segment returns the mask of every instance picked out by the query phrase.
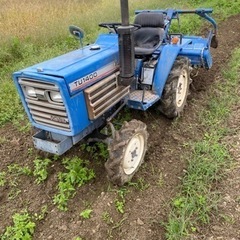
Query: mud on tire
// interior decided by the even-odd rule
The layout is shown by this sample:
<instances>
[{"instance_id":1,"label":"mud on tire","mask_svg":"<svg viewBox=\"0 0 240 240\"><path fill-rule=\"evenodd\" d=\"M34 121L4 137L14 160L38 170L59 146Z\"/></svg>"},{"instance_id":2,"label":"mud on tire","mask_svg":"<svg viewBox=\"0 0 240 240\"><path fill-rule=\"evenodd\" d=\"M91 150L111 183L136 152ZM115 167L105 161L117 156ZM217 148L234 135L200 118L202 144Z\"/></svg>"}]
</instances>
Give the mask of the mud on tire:
<instances>
[{"instance_id":1,"label":"mud on tire","mask_svg":"<svg viewBox=\"0 0 240 240\"><path fill-rule=\"evenodd\" d=\"M105 165L105 166L109 180L114 184L121 186L127 182L129 182L137 171L143 162L144 158L147 148L147 144L148 134L146 128L146 124L140 121L134 119L129 122L125 122L120 130L115 132L115 136L112 141L109 145L109 158Z\"/></svg>"},{"instance_id":2,"label":"mud on tire","mask_svg":"<svg viewBox=\"0 0 240 240\"><path fill-rule=\"evenodd\" d=\"M173 118L179 116L183 109L186 103L187 98L189 89L190 79L189 63L189 59L185 57L178 57L175 62L170 73L166 82L165 87L163 91L161 102L158 108L163 114L169 118Z\"/></svg>"}]
</instances>

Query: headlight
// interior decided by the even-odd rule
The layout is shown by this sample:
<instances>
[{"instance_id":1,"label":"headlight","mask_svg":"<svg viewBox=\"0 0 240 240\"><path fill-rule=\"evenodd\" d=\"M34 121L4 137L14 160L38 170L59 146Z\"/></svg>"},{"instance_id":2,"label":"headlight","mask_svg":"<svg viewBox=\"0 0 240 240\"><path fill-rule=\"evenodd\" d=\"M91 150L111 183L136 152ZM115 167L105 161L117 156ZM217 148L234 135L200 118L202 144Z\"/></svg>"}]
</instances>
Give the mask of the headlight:
<instances>
[{"instance_id":1,"label":"headlight","mask_svg":"<svg viewBox=\"0 0 240 240\"><path fill-rule=\"evenodd\" d=\"M28 97L36 97L37 96L36 93L35 89L32 87L26 86L25 91Z\"/></svg>"},{"instance_id":2,"label":"headlight","mask_svg":"<svg viewBox=\"0 0 240 240\"><path fill-rule=\"evenodd\" d=\"M57 102L62 103L63 102L61 94L58 92L51 91L50 93L50 97L53 102Z\"/></svg>"}]
</instances>

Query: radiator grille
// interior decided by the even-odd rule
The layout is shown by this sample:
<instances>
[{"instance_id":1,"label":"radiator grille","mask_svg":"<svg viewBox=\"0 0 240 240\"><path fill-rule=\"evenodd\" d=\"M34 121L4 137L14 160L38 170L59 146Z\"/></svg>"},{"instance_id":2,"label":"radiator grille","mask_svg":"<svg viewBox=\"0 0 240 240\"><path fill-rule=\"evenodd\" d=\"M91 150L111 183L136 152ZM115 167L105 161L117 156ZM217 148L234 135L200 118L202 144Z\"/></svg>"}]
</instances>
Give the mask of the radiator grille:
<instances>
[{"instance_id":1,"label":"radiator grille","mask_svg":"<svg viewBox=\"0 0 240 240\"><path fill-rule=\"evenodd\" d=\"M54 102L50 96L50 92L55 92L60 94L58 86L54 84L50 83L43 82L38 80L26 78L20 78L19 83L23 91L25 96L25 100L33 119L36 123L44 125L49 127L56 128L61 130L70 131L70 127L68 117L65 106L62 102ZM29 96L27 93L27 87L35 88L36 96Z\"/></svg>"},{"instance_id":2,"label":"radiator grille","mask_svg":"<svg viewBox=\"0 0 240 240\"><path fill-rule=\"evenodd\" d=\"M118 72L114 74L88 88L84 91L88 110L89 118L89 119L93 120L97 118L129 94L129 86L119 86L118 83L117 78L119 74L119 72Z\"/></svg>"}]
</instances>

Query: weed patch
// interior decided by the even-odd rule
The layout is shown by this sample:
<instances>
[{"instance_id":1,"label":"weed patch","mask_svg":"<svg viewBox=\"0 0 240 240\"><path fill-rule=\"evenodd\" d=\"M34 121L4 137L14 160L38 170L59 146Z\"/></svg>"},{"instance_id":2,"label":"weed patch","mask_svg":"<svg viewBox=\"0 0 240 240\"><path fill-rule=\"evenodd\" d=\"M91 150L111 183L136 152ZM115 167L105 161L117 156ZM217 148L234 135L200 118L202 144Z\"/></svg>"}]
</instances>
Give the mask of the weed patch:
<instances>
[{"instance_id":1,"label":"weed patch","mask_svg":"<svg viewBox=\"0 0 240 240\"><path fill-rule=\"evenodd\" d=\"M91 216L91 214L93 210L91 209L87 209L83 210L80 214L80 216L84 219L89 219Z\"/></svg>"},{"instance_id":2,"label":"weed patch","mask_svg":"<svg viewBox=\"0 0 240 240\"><path fill-rule=\"evenodd\" d=\"M47 158L43 159L40 159L38 158L34 160L34 169L33 174L36 178L37 185L38 184L39 184L45 180L47 179L48 175L47 169L48 167L52 162L51 160Z\"/></svg>"},{"instance_id":3,"label":"weed patch","mask_svg":"<svg viewBox=\"0 0 240 240\"><path fill-rule=\"evenodd\" d=\"M80 148L82 150L80 151L85 151L90 154L92 159L98 161L100 159L102 159L107 160L108 156L108 149L106 144L102 142L97 142L93 144L82 144Z\"/></svg>"},{"instance_id":4,"label":"weed patch","mask_svg":"<svg viewBox=\"0 0 240 240\"><path fill-rule=\"evenodd\" d=\"M16 90L14 86L11 81L8 81L1 83L1 80L0 82L0 127L4 125L5 123L14 120L12 119L16 119L19 121L23 119L24 118L23 109L21 105L20 104L20 100L18 96L16 94Z\"/></svg>"},{"instance_id":5,"label":"weed patch","mask_svg":"<svg viewBox=\"0 0 240 240\"><path fill-rule=\"evenodd\" d=\"M43 205L41 208L41 211L39 213L35 213L34 216L34 217L36 221L40 221L44 219L45 219L46 216L48 212L48 206L47 205Z\"/></svg>"},{"instance_id":6,"label":"weed patch","mask_svg":"<svg viewBox=\"0 0 240 240\"><path fill-rule=\"evenodd\" d=\"M32 174L32 173L31 169L27 166L20 166L17 164L12 164L8 166L8 171L11 175L15 176L24 175L28 176Z\"/></svg>"},{"instance_id":7,"label":"weed patch","mask_svg":"<svg viewBox=\"0 0 240 240\"><path fill-rule=\"evenodd\" d=\"M53 200L54 204L56 204L59 209L62 210L66 211L67 209L67 203L70 198L74 196L76 191L76 187L80 187L81 186L95 177L93 170L88 168L89 162L81 159L77 157L72 158L74 159L70 159L66 158L62 161L65 168L69 172L60 172L58 175L58 179L59 181L57 189L58 189L58 193L55 195Z\"/></svg>"},{"instance_id":8,"label":"weed patch","mask_svg":"<svg viewBox=\"0 0 240 240\"><path fill-rule=\"evenodd\" d=\"M110 216L109 212L105 211L102 215L102 217L103 221L107 223L109 225L113 224L114 222L112 217Z\"/></svg>"},{"instance_id":9,"label":"weed patch","mask_svg":"<svg viewBox=\"0 0 240 240\"><path fill-rule=\"evenodd\" d=\"M7 227L5 232L4 233L1 237L1 240L14 240L18 239L31 240L35 229L35 223L33 222L31 217L27 211L22 212L24 213L17 213L13 215L13 226L11 226Z\"/></svg>"},{"instance_id":10,"label":"weed patch","mask_svg":"<svg viewBox=\"0 0 240 240\"><path fill-rule=\"evenodd\" d=\"M129 181L128 186L132 186L136 189L142 191L147 190L145 189L149 188L150 184L146 183L146 181L142 178L138 178L137 182L130 182Z\"/></svg>"},{"instance_id":11,"label":"weed patch","mask_svg":"<svg viewBox=\"0 0 240 240\"><path fill-rule=\"evenodd\" d=\"M199 223L204 224L209 223L209 220L211 211L217 207L218 195L213 190L215 184L222 179L224 175L224 171L232 160L227 149L220 141L226 131L222 126L225 120L228 116L232 105L237 103L240 99L238 95L231 95L235 91L238 83L239 76L240 49L237 49L234 54L228 70L224 74L227 81L217 86L219 87L214 86L217 90L217 94L209 99L209 108L201 113L200 117L204 125L208 130L203 139L197 142L192 145L192 154L188 161L188 166L182 181L181 192L172 200L172 210L169 216L168 222L166 226L166 237L170 240L180 240L197 230L197 226Z\"/></svg>"},{"instance_id":12,"label":"weed patch","mask_svg":"<svg viewBox=\"0 0 240 240\"><path fill-rule=\"evenodd\" d=\"M126 202L125 198L126 194L130 191L127 188L123 187L121 187L121 188L117 190L118 197L115 200L115 206L117 211L122 214L124 213L125 202Z\"/></svg>"}]
</instances>

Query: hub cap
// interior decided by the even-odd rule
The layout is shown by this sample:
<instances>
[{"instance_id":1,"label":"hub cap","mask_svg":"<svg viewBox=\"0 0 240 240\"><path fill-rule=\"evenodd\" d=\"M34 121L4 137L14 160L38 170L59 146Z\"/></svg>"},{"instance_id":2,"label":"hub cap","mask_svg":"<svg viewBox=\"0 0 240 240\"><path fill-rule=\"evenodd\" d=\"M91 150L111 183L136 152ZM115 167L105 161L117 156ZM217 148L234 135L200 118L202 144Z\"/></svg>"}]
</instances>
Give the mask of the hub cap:
<instances>
[{"instance_id":1,"label":"hub cap","mask_svg":"<svg viewBox=\"0 0 240 240\"><path fill-rule=\"evenodd\" d=\"M187 71L184 69L179 77L178 82L176 94L176 103L177 107L179 107L180 108L184 102L185 98L186 98L187 86Z\"/></svg>"},{"instance_id":2,"label":"hub cap","mask_svg":"<svg viewBox=\"0 0 240 240\"><path fill-rule=\"evenodd\" d=\"M126 149L123 160L123 169L125 173L125 174L129 175L133 173L137 168L138 167L140 162L141 162L142 156L144 149L144 139L142 135L140 134L136 134L129 142Z\"/></svg>"}]
</instances>

